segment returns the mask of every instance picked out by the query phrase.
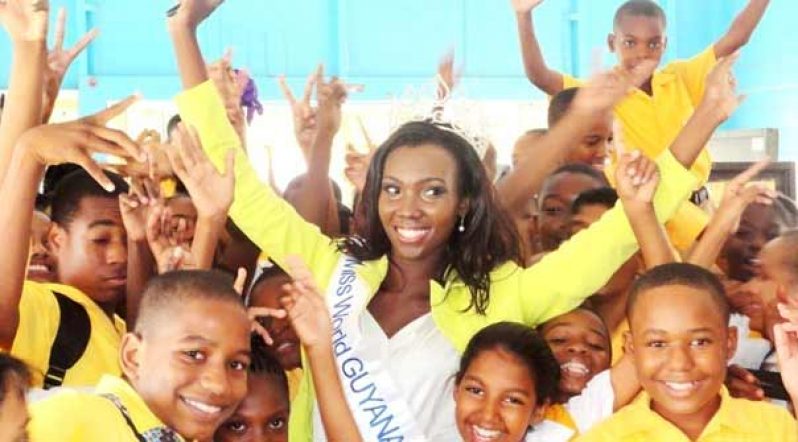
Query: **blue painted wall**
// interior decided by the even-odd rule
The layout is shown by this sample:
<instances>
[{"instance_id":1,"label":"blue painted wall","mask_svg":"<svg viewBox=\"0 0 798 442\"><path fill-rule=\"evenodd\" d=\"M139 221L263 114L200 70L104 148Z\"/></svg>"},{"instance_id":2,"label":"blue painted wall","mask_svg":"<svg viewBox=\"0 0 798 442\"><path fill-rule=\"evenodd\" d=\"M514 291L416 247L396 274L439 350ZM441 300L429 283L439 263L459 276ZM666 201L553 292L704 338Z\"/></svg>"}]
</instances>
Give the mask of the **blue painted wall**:
<instances>
[{"instance_id":1,"label":"blue painted wall","mask_svg":"<svg viewBox=\"0 0 798 442\"><path fill-rule=\"evenodd\" d=\"M438 57L451 47L465 63L464 88L469 98L524 99L541 97L523 76L513 15L508 0L228 0L201 31L201 42L208 58L220 56L228 45L236 48L235 64L246 66L255 74L265 98L280 98L273 77L284 73L297 88L318 61L326 62L329 71L369 87L358 99L382 99L392 94L400 94L406 86L425 82L433 75ZM65 87L80 89L81 109L86 112L100 108L107 100L117 99L136 89L149 98L169 98L179 87L164 22L164 12L173 2L169 0L51 0L54 6L66 6L70 12L68 41L95 25L103 34L71 70ZM798 2L774 0L769 12L739 63L738 74L742 90L750 96L727 128L777 127L782 130L782 157L798 160L798 111L788 104L798 101L798 39L787 37L798 12ZM596 48L604 49L614 10L621 0L546 0L534 17L550 65L581 76L589 73ZM669 15L669 58L690 57L710 44L723 33L747 0L660 0ZM0 60L10 60L9 45L4 35L0 41ZM0 88L7 84L7 69L0 69ZM604 62L612 63L611 56L605 55Z\"/></svg>"}]
</instances>

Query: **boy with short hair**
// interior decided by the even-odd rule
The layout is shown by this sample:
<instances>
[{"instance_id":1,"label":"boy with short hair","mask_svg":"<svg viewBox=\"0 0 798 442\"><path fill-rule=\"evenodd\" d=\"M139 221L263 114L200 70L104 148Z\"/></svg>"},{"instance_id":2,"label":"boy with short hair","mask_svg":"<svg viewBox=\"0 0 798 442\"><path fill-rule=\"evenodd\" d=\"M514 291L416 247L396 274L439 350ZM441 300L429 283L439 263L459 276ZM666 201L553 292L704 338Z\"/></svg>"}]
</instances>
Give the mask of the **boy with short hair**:
<instances>
[{"instance_id":1,"label":"boy with short hair","mask_svg":"<svg viewBox=\"0 0 798 442\"><path fill-rule=\"evenodd\" d=\"M645 391L637 400L581 437L578 441L726 441L730 440L763 441L798 441L798 425L787 411L765 403L732 398L723 385L728 361L735 351L737 339L736 330L728 325L730 308L720 281L707 270L690 264L672 263L657 267L636 281L631 291L627 306L630 330L626 337L626 352L633 356L638 378Z\"/></svg>"},{"instance_id":2,"label":"boy with short hair","mask_svg":"<svg viewBox=\"0 0 798 442\"><path fill-rule=\"evenodd\" d=\"M565 164L585 164L600 170L605 169L613 138L613 118L610 112L596 119L589 131L576 145L572 147L565 159ZM548 124L551 128L560 121L569 110L579 91L579 87L572 87L563 90L553 96L549 104L548 115Z\"/></svg>"},{"instance_id":3,"label":"boy with short hair","mask_svg":"<svg viewBox=\"0 0 798 442\"><path fill-rule=\"evenodd\" d=\"M750 0L747 6L737 17L727 33L704 51L692 59L670 63L642 84L615 108L615 116L623 127L623 138L628 146L640 149L648 158L655 158L671 144L702 98L707 75L719 59L730 56L747 43L766 10L770 0ZM646 60L661 61L667 44L665 12L652 0L628 0L617 10L614 21L614 29L607 39L610 50L617 54L620 65L628 68ZM525 68L528 77L533 84L549 95L554 95L562 90L581 85L579 80L551 69L546 65L535 34L530 12L544 0L511 0L516 12ZM681 250L686 250L698 236L708 221L707 216L695 208L686 204L669 226L669 232L675 246ZM704 183L708 179L711 167L710 155L704 150L691 169ZM693 201L698 203L706 197L696 196Z\"/></svg>"},{"instance_id":4,"label":"boy with short hair","mask_svg":"<svg viewBox=\"0 0 798 442\"><path fill-rule=\"evenodd\" d=\"M0 353L0 441L26 441L26 426L29 418L26 403L26 394L30 381L30 372L23 362L9 355Z\"/></svg>"},{"instance_id":5,"label":"boy with short hair","mask_svg":"<svg viewBox=\"0 0 798 442\"><path fill-rule=\"evenodd\" d=\"M250 322L240 297L233 288L231 279L217 272L199 271L177 271L158 276L152 280L143 294L135 331L124 336L119 356L125 379L109 375L102 378L93 394L66 390L31 406L32 418L29 428L32 440L89 441L127 441L156 440L161 441L210 440L218 426L233 413L247 392L247 372L250 361Z\"/></svg>"}]
</instances>

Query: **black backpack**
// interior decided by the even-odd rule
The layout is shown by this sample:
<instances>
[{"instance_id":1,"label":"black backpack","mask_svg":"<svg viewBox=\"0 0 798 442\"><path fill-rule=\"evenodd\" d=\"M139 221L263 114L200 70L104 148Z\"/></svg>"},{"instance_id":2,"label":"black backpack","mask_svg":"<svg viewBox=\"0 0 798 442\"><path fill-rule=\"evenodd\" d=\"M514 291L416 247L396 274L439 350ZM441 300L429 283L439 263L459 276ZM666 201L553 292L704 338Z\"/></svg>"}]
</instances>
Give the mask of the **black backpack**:
<instances>
[{"instance_id":1,"label":"black backpack","mask_svg":"<svg viewBox=\"0 0 798 442\"><path fill-rule=\"evenodd\" d=\"M91 323L86 309L80 304L60 292L53 292L59 306L60 314L60 319L56 335L51 348L48 368L44 378L44 389L49 389L61 386L68 370L72 368L82 356L87 348L91 332Z\"/></svg>"}]
</instances>

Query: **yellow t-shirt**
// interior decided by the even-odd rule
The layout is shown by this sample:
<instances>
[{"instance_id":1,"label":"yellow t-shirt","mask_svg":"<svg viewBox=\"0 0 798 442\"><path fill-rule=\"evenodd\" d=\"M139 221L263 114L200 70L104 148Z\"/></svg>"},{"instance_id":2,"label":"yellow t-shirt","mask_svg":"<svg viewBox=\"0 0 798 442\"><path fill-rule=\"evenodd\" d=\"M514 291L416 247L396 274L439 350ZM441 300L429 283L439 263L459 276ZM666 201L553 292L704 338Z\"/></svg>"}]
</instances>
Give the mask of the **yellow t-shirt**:
<instances>
[{"instance_id":1,"label":"yellow t-shirt","mask_svg":"<svg viewBox=\"0 0 798 442\"><path fill-rule=\"evenodd\" d=\"M55 338L60 320L60 310L53 291L60 293L83 306L87 311L91 325L91 334L84 354L66 374L63 385L76 387L96 385L104 374L121 375L118 361L121 338L126 329L125 322L116 315L112 321L95 302L79 290L73 287L59 284L45 284L29 281L25 281L19 307L19 325L10 353L26 362L33 372L33 387L42 387L44 375L48 368L51 349Z\"/></svg>"},{"instance_id":2,"label":"yellow t-shirt","mask_svg":"<svg viewBox=\"0 0 798 442\"><path fill-rule=\"evenodd\" d=\"M795 419L784 409L767 403L731 398L724 386L720 392L722 399L720 408L704 430L696 442L798 442L798 426ZM637 400L575 440L581 442L689 442L688 437L675 426L650 409L650 398L643 392Z\"/></svg>"},{"instance_id":3,"label":"yellow t-shirt","mask_svg":"<svg viewBox=\"0 0 798 442\"><path fill-rule=\"evenodd\" d=\"M297 368L293 370L286 371L286 375L288 383L289 393L289 399L292 403L299 392L299 388L303 377L304 376L302 368Z\"/></svg>"},{"instance_id":4,"label":"yellow t-shirt","mask_svg":"<svg viewBox=\"0 0 798 442\"><path fill-rule=\"evenodd\" d=\"M134 430L127 422L123 414L111 400L101 395L110 394L117 398L127 412L135 431L146 437L152 433L165 428L164 424L156 417L137 393L127 382L120 378L112 376L104 376L100 381L94 393L85 393L69 390L62 391L44 400L30 404L31 420L28 426L30 440L36 442L48 442L52 441L67 442L101 441L106 442L138 442ZM145 440L162 440L156 438Z\"/></svg>"},{"instance_id":5,"label":"yellow t-shirt","mask_svg":"<svg viewBox=\"0 0 798 442\"><path fill-rule=\"evenodd\" d=\"M649 95L637 88L614 109L615 116L623 128L623 139L627 149L638 149L651 159L656 158L672 144L702 99L707 76L717 62L713 46L710 47L691 59L671 62L652 76L653 95ZM670 237L676 247L681 251L687 250L707 224L709 218L702 210L687 202L667 226ZM700 180L702 184L707 182L711 171L712 159L705 148L695 162L691 170ZM564 75L563 88L578 87L583 83L573 77Z\"/></svg>"}]
</instances>

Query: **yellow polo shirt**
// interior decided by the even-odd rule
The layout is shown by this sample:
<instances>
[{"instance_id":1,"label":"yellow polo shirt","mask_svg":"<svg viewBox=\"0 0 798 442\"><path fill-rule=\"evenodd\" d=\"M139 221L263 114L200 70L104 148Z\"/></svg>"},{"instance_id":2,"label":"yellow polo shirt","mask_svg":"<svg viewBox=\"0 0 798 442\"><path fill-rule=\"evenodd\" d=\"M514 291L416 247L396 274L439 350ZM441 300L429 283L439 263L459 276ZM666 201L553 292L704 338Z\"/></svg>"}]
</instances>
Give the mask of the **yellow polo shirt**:
<instances>
[{"instance_id":1,"label":"yellow polo shirt","mask_svg":"<svg viewBox=\"0 0 798 442\"><path fill-rule=\"evenodd\" d=\"M707 76L717 62L713 46L709 47L691 59L671 62L662 69L655 72L652 78L652 96L637 88L614 109L615 118L620 122L624 132L623 140L627 148L641 150L647 157L655 159L672 144L702 99ZM675 246L681 251L687 250L708 223L708 216L700 209L687 202L666 227ZM710 175L712 162L708 151L704 148L691 169L700 180L701 184L706 183ZM563 88L579 87L584 82L564 74ZM611 183L614 178L610 176Z\"/></svg>"},{"instance_id":2,"label":"yellow polo shirt","mask_svg":"<svg viewBox=\"0 0 798 442\"><path fill-rule=\"evenodd\" d=\"M124 321L115 315L112 321L93 300L76 288L59 284L48 284L26 281L23 287L23 291L19 306L19 325L10 353L26 362L31 369L33 376L33 387L42 387L44 375L48 369L51 350L60 323L60 308L53 292L58 292L83 306L87 311L91 326L91 334L84 354L66 374L63 386L95 386L104 374L121 375L118 361L121 338L126 329Z\"/></svg>"},{"instance_id":3,"label":"yellow polo shirt","mask_svg":"<svg viewBox=\"0 0 798 442\"><path fill-rule=\"evenodd\" d=\"M152 413L144 401L128 383L120 378L112 376L104 376L100 381L94 393L88 393L66 390L60 392L48 398L30 405L31 420L28 426L30 440L34 442L48 442L52 441L67 442L73 441L138 442L133 430L117 407L112 401L100 395L109 394L117 398L127 411L135 430L144 435L157 429L166 428L161 420Z\"/></svg>"},{"instance_id":4,"label":"yellow polo shirt","mask_svg":"<svg viewBox=\"0 0 798 442\"><path fill-rule=\"evenodd\" d=\"M722 399L720 408L704 430L696 442L798 442L798 426L795 420L785 409L766 403L733 398L729 396L728 391L723 387L720 393ZM650 409L650 399L647 394L642 393L638 399L575 440L581 442L689 442L688 437L675 426Z\"/></svg>"}]
</instances>

